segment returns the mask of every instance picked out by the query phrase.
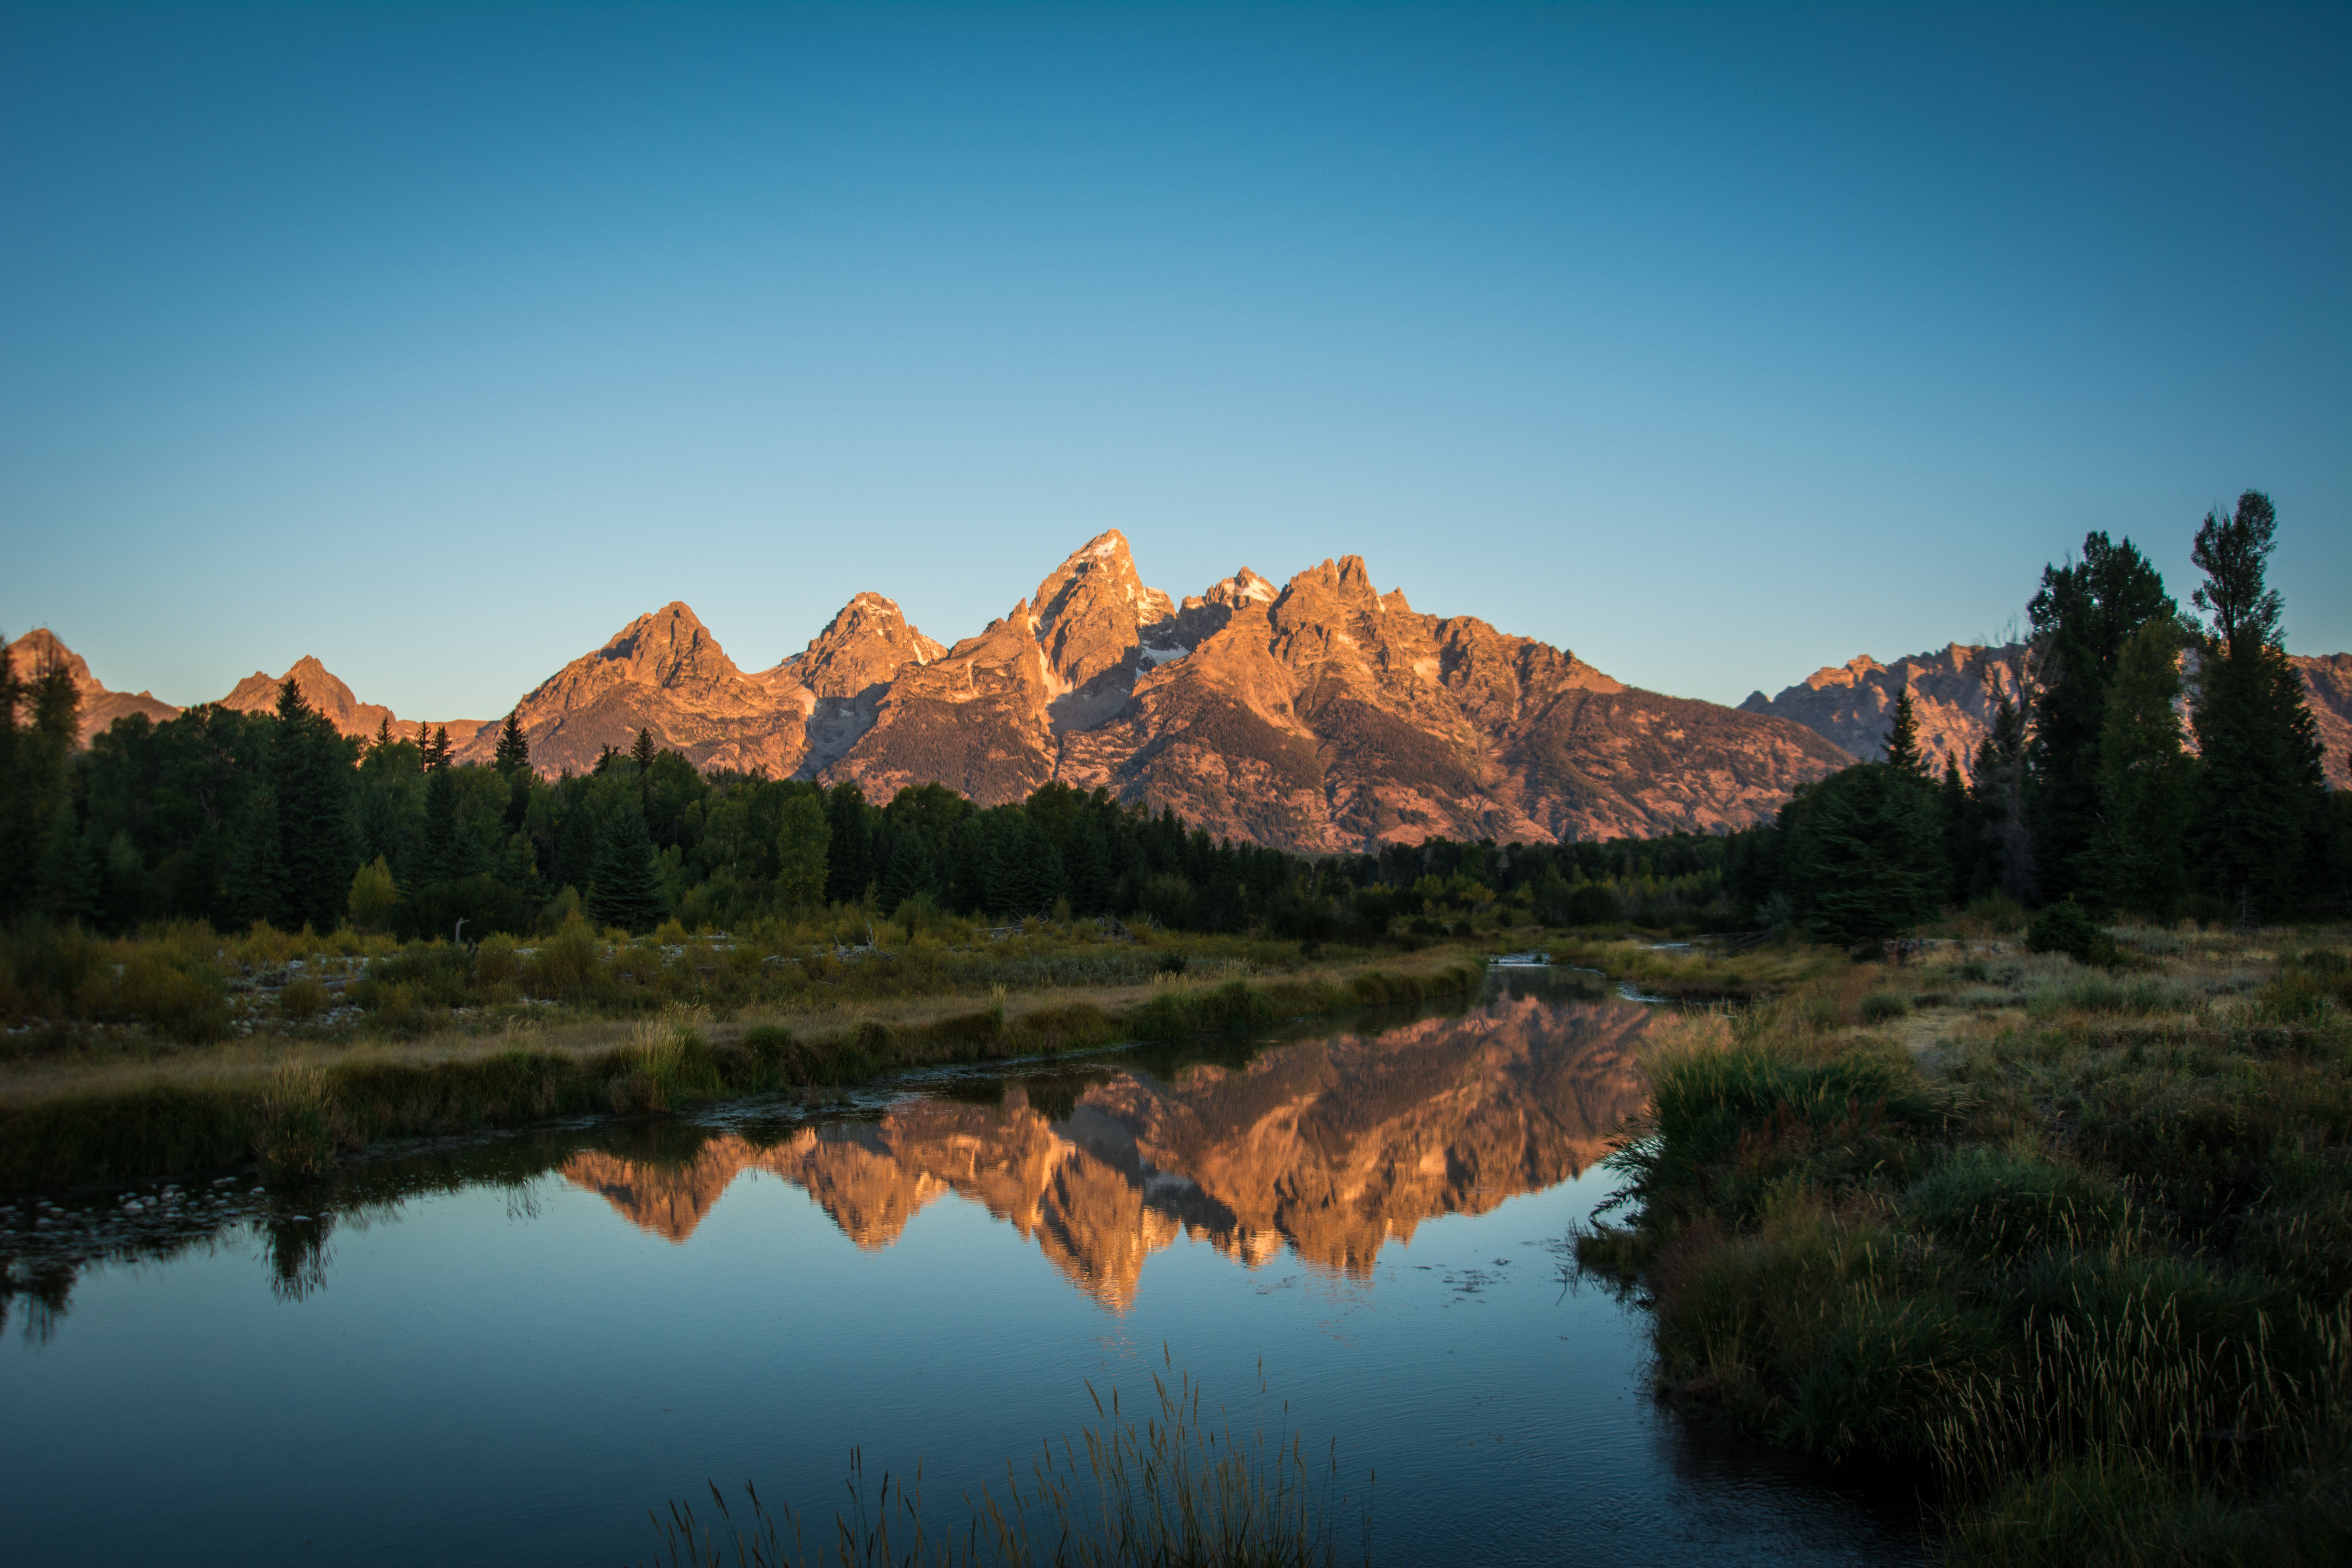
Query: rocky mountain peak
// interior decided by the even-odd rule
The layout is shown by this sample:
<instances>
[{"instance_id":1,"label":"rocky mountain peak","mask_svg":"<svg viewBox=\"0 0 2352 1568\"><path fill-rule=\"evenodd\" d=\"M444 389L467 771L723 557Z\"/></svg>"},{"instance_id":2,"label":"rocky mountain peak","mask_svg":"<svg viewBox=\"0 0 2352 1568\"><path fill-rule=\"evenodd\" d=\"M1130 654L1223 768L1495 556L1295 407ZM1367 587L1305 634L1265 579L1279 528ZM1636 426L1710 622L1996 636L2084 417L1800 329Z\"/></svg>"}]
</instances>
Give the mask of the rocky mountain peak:
<instances>
[{"instance_id":1,"label":"rocky mountain peak","mask_svg":"<svg viewBox=\"0 0 2352 1568\"><path fill-rule=\"evenodd\" d=\"M1148 588L1139 579L1126 538L1115 529L1099 535L1068 557L1038 585L1033 603L1034 632L1057 684L1075 692L1113 671L1125 669L1131 678L1143 628L1170 618L1174 608L1165 594Z\"/></svg>"},{"instance_id":2,"label":"rocky mountain peak","mask_svg":"<svg viewBox=\"0 0 2352 1568\"><path fill-rule=\"evenodd\" d=\"M853 699L879 683L887 683L907 664L925 665L945 655L946 648L911 626L896 602L877 593L862 592L852 598L803 652L780 665L818 699Z\"/></svg>"},{"instance_id":3,"label":"rocky mountain peak","mask_svg":"<svg viewBox=\"0 0 2352 1568\"><path fill-rule=\"evenodd\" d=\"M1232 610L1255 604L1270 604L1279 595L1279 589L1245 565L1231 577L1212 585L1204 595L1186 597L1181 607L1187 611L1205 605L1219 605Z\"/></svg>"},{"instance_id":4,"label":"rocky mountain peak","mask_svg":"<svg viewBox=\"0 0 2352 1568\"><path fill-rule=\"evenodd\" d=\"M625 679L661 688L720 681L740 673L692 609L681 601L673 601L659 609L638 616L619 631L593 657L621 668Z\"/></svg>"},{"instance_id":5,"label":"rocky mountain peak","mask_svg":"<svg viewBox=\"0 0 2352 1568\"><path fill-rule=\"evenodd\" d=\"M345 735L373 736L383 721L394 717L390 708L360 702L351 688L314 656L305 655L282 675L274 678L260 670L242 679L219 705L244 712L271 712L277 708L279 689L286 679L292 679L301 698Z\"/></svg>"},{"instance_id":6,"label":"rocky mountain peak","mask_svg":"<svg viewBox=\"0 0 2352 1568\"><path fill-rule=\"evenodd\" d=\"M107 689L91 675L86 660L63 644L49 629L42 627L25 634L7 646L13 671L19 680L30 680L51 668L63 667L77 691L86 698Z\"/></svg>"}]
</instances>

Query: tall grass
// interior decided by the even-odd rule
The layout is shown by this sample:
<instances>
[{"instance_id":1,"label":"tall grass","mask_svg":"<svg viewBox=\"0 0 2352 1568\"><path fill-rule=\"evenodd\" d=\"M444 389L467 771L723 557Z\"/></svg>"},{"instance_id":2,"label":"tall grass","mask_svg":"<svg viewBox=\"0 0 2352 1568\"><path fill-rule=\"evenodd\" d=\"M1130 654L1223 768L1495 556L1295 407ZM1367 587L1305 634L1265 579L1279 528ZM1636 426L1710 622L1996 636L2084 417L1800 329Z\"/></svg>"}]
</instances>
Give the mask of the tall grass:
<instances>
[{"instance_id":1,"label":"tall grass","mask_svg":"<svg viewBox=\"0 0 2352 1568\"><path fill-rule=\"evenodd\" d=\"M1342 1492L1336 1439L1325 1454L1310 1458L1284 1406L1276 1430L1237 1431L1226 1413L1203 1414L1201 1385L1171 1366L1151 1378L1155 1406L1138 1423L1115 1386L1107 1399L1087 1384L1097 1417L1077 1436L1045 1441L1025 1469L1008 1458L1003 1492L983 1485L977 1499L966 1494L961 1524L939 1533L923 1505L919 1466L911 1483L884 1473L870 1508L866 1497L862 1453L851 1451L848 1508L835 1514L825 1544L809 1552L803 1517L788 1505L770 1510L749 1481L743 1487L743 1522L714 1482L708 1521L686 1500L673 1501L654 1522L668 1568L802 1568L832 1562L846 1568L904 1564L1078 1568L1327 1568L1339 1561L1341 1528L1353 1504L1364 1562L1370 1560L1370 1477L1361 1497Z\"/></svg>"},{"instance_id":2,"label":"tall grass","mask_svg":"<svg viewBox=\"0 0 2352 1568\"><path fill-rule=\"evenodd\" d=\"M1612 1158L1630 1224L1591 1227L1577 1241L1585 1266L1650 1286L1662 1390L1755 1435L1826 1456L1906 1459L1939 1479L1953 1510L1952 1552L1960 1561L2006 1563L2341 1561L2352 1552L2352 1038L2338 1007L2333 948L2306 948L2244 984L2233 978L2268 957L2244 942L2137 945L2140 973L2104 974L2062 960L1967 961L1914 984L1939 1045L1940 1078L1867 1028L1888 974L1859 964L1728 1023L1694 1020L1666 1032L1652 1058L1653 1110ZM2011 985L2023 1022L1983 1021L1966 980Z\"/></svg>"}]
</instances>

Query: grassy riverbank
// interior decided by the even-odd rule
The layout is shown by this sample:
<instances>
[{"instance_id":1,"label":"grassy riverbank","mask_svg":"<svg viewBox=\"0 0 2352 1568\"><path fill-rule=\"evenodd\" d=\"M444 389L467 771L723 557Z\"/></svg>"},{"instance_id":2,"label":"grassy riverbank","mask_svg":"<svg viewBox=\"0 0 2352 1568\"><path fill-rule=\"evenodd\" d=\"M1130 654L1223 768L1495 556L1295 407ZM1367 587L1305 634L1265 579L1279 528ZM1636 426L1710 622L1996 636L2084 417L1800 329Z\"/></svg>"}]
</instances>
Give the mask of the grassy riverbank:
<instances>
[{"instance_id":1,"label":"grassy riverbank","mask_svg":"<svg viewBox=\"0 0 2352 1568\"><path fill-rule=\"evenodd\" d=\"M1771 1002L1729 1016L1686 1016L1656 1048L1648 1135L1617 1159L1630 1179L1632 1223L1579 1238L1586 1265L1639 1279L1655 1306L1660 1390L1696 1416L1823 1456L1911 1463L1942 1488L1956 1560L1996 1564L2340 1562L2352 1539L2352 966L2345 930L2277 930L2248 935L2116 930L2112 965L1950 946L1900 969L1828 957Z\"/></svg>"},{"instance_id":2,"label":"grassy riverbank","mask_svg":"<svg viewBox=\"0 0 2352 1568\"><path fill-rule=\"evenodd\" d=\"M278 1179L321 1173L340 1155L378 1141L580 1114L660 1115L719 1098L853 1082L902 1068L1001 1058L1272 1025L1281 1020L1471 994L1483 970L1467 943L1412 952L1303 952L1299 944L1111 932L1091 922L1037 924L1020 930L898 932L882 946L701 937L607 943L578 930L530 952L488 942L473 952L436 944L341 953L264 931L210 947L191 933L142 945L83 940L16 956L15 976L79 968L80 989L52 984L49 995L91 997L134 984L167 995L162 973L238 1012L247 1025L177 1040L148 1025L88 1017L21 1029L16 1056L0 1069L0 1186L12 1190L192 1173L257 1161Z\"/></svg>"}]
</instances>

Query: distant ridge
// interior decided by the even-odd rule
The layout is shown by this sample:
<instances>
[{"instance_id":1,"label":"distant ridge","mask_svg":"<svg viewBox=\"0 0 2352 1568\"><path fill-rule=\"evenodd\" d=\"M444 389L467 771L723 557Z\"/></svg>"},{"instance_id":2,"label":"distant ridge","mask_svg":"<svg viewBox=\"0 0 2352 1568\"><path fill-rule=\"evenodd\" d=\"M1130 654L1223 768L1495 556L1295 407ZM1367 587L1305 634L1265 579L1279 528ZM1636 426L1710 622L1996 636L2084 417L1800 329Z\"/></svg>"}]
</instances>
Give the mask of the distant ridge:
<instances>
[{"instance_id":1,"label":"distant ridge","mask_svg":"<svg viewBox=\"0 0 2352 1568\"><path fill-rule=\"evenodd\" d=\"M1924 748L1933 759L1950 755L1969 777L1977 749L1988 731L1998 692L2018 693L2025 650L2016 643L1995 647L1953 643L1942 650L1916 654L1885 666L1864 654L1842 666L1827 667L1769 700L1757 690L1740 705L1744 711L1791 719L1862 759L1884 755L1896 695L1907 688L1912 693ZM2288 658L2304 679L2306 704L2313 712L2325 752L2325 773L2330 789L2352 788L2352 652Z\"/></svg>"},{"instance_id":2,"label":"distant ridge","mask_svg":"<svg viewBox=\"0 0 2352 1568\"><path fill-rule=\"evenodd\" d=\"M520 697L516 708L541 772L586 771L606 748L627 749L640 730L700 765L859 785L878 801L908 785L940 782L986 805L1022 798L1050 780L1167 807L1213 834L1309 852L1354 850L1437 836L1517 842L1726 831L1768 819L1798 785L1882 751L1895 694L1911 690L1928 749L1969 763L1987 728L1994 690L2016 689L2021 649L1956 644L1882 665L1865 655L1735 709L1633 689L1559 649L1469 618L1417 612L1400 590L1379 593L1361 557L1322 562L1279 585L1246 568L1180 600L1142 582L1125 536L1110 530L1081 545L998 620L950 647L923 634L882 594L856 594L800 652L764 670L742 670L684 602L648 611ZM2352 653L2298 658L2336 788L2352 784ZM162 721L178 710L149 695L110 692L46 629L16 640L18 668L62 658L83 693L85 738L130 712ZM405 739L415 725L358 698L314 657L287 672L344 734L373 736L386 718ZM446 721L459 760L489 761L499 721ZM279 680L257 670L221 701L246 711L274 706Z\"/></svg>"}]
</instances>

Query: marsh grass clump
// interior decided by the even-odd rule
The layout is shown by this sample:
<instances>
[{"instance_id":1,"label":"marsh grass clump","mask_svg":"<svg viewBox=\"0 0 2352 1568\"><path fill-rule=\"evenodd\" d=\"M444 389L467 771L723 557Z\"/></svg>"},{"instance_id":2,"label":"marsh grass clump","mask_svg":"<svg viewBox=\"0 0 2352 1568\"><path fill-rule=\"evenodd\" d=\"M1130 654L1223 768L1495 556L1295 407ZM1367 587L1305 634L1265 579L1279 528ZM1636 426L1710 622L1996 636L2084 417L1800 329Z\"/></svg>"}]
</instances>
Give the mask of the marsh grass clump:
<instances>
[{"instance_id":1,"label":"marsh grass clump","mask_svg":"<svg viewBox=\"0 0 2352 1568\"><path fill-rule=\"evenodd\" d=\"M1107 1398L1087 1384L1097 1417L1076 1436L1045 1441L1026 1467L1008 1458L1003 1491L991 1485L963 1498L962 1521L941 1530L926 1512L919 1465L911 1482L885 1472L868 1506L862 1452L850 1452L849 1504L832 1520L829 1548L808 1553L802 1516L789 1506L770 1510L748 1481L743 1489L744 1523L714 1482L709 1485L713 1519L707 1524L689 1501L674 1500L653 1520L668 1568L802 1568L824 1562L856 1568L902 1565L1089 1568L1332 1568L1340 1559L1342 1528L1354 1515L1368 1563L1370 1477L1360 1495L1343 1492L1336 1442L1311 1457L1283 1406L1275 1428L1237 1429L1226 1412L1204 1413L1200 1384L1171 1367L1152 1376L1153 1406L1138 1421L1115 1386Z\"/></svg>"},{"instance_id":2,"label":"marsh grass clump","mask_svg":"<svg viewBox=\"0 0 2352 1568\"><path fill-rule=\"evenodd\" d=\"M315 1067L290 1063L273 1073L262 1088L253 1119L252 1153L264 1173L272 1179L316 1180L326 1175L334 1166L341 1140L336 1109L325 1072Z\"/></svg>"}]
</instances>

